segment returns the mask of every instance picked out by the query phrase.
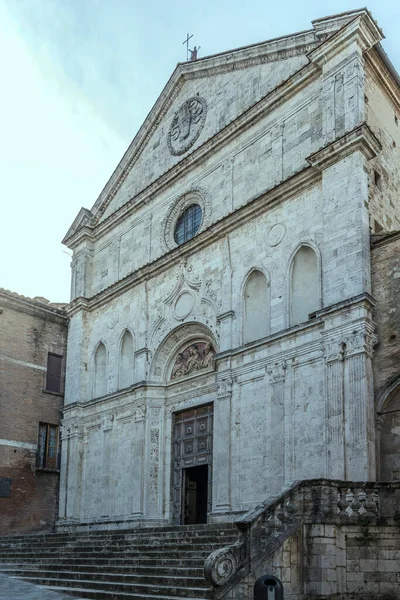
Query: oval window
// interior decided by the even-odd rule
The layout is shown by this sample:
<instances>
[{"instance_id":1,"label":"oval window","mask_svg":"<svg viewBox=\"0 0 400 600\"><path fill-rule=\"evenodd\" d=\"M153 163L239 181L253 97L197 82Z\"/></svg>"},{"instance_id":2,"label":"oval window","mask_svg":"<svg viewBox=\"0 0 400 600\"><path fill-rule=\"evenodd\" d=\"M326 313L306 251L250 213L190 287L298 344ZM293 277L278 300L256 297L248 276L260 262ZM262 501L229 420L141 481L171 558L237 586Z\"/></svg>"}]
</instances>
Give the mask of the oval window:
<instances>
[{"instance_id":1,"label":"oval window","mask_svg":"<svg viewBox=\"0 0 400 600\"><path fill-rule=\"evenodd\" d=\"M185 210L181 215L178 220L175 227L174 236L175 242L179 245L193 238L199 230L202 219L202 209L198 204L194 204L185 209Z\"/></svg>"}]
</instances>

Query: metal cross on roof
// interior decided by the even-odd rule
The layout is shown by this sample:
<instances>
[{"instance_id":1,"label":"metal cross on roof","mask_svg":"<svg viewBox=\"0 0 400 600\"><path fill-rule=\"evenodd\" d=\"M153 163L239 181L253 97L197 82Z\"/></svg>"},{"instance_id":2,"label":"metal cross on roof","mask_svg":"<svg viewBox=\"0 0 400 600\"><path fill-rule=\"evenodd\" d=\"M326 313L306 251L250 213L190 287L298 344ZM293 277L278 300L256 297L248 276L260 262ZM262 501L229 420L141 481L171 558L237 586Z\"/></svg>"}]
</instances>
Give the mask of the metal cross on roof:
<instances>
[{"instance_id":1,"label":"metal cross on roof","mask_svg":"<svg viewBox=\"0 0 400 600\"><path fill-rule=\"evenodd\" d=\"M188 43L189 45L189 41L193 36L193 34L189 35L189 33L187 33L187 38L183 41L182 45L185 44L187 45L187 57L186 59L188 62L189 58L189 48Z\"/></svg>"}]
</instances>

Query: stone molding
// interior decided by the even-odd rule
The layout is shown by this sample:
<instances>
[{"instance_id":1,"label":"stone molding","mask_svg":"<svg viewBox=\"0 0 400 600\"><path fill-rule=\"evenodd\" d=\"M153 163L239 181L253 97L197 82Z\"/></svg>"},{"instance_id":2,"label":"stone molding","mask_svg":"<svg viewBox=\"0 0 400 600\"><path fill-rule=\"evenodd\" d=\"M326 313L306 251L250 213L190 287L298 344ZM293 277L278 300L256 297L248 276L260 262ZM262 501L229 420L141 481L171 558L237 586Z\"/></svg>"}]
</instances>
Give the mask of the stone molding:
<instances>
[{"instance_id":1,"label":"stone molding","mask_svg":"<svg viewBox=\"0 0 400 600\"><path fill-rule=\"evenodd\" d=\"M332 57L336 56L345 45L348 45L355 41L359 44L361 52L365 52L381 41L384 37L382 32L370 15L369 11L365 10L364 12L358 15L349 23L336 32L317 48L311 51L308 55L309 60L315 63L322 68Z\"/></svg>"},{"instance_id":2,"label":"stone molding","mask_svg":"<svg viewBox=\"0 0 400 600\"><path fill-rule=\"evenodd\" d=\"M377 84L381 86L389 98L394 104L398 111L400 111L400 88L399 90L400 79L398 73L394 69L379 43L378 45L364 54L366 70L377 83Z\"/></svg>"},{"instance_id":3,"label":"stone molding","mask_svg":"<svg viewBox=\"0 0 400 600\"><path fill-rule=\"evenodd\" d=\"M245 219L249 220L256 217L265 212L267 206L273 207L280 203L289 199L316 184L321 179L321 174L310 167L307 167L289 179L279 184L274 188L263 193L249 200L248 203L220 220L191 240L158 258L101 291L90 298L78 298L72 301L66 309L68 317L83 309L91 311L109 302L113 298L141 283L180 263L191 255L194 249L199 250L212 244L217 240L225 237L239 225L242 225Z\"/></svg>"},{"instance_id":4,"label":"stone molding","mask_svg":"<svg viewBox=\"0 0 400 600\"><path fill-rule=\"evenodd\" d=\"M345 158L349 155L358 150L362 152L366 159L370 160L378 155L382 148L379 141L368 126L364 123L323 148L317 152L309 156L307 160L311 166L322 171L337 162Z\"/></svg>"},{"instance_id":5,"label":"stone molding","mask_svg":"<svg viewBox=\"0 0 400 600\"><path fill-rule=\"evenodd\" d=\"M171 250L179 246L174 239L174 230L179 217L187 207L193 204L198 204L202 210L202 219L197 235L210 226L211 214L211 200L209 195L206 190L200 187L193 187L178 196L171 204L161 225L161 246L165 252Z\"/></svg>"},{"instance_id":6,"label":"stone molding","mask_svg":"<svg viewBox=\"0 0 400 600\"><path fill-rule=\"evenodd\" d=\"M169 378L168 373L174 362L177 354L180 349L186 347L192 343L203 341L210 343L214 349L218 347L217 340L211 329L206 325L199 321L191 321L178 326L167 334L157 347L152 360L149 371L149 378L166 382ZM199 374L204 372L200 371Z\"/></svg>"}]
</instances>

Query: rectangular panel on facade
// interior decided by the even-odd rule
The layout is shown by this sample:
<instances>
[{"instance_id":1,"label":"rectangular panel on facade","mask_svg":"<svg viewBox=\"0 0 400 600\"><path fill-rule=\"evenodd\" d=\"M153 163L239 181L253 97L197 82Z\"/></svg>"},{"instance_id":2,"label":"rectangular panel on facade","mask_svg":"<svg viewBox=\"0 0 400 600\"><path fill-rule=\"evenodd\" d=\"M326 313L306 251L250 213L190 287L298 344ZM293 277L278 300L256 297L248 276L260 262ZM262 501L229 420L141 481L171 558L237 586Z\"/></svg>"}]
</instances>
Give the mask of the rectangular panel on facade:
<instances>
[{"instance_id":1,"label":"rectangular panel on facade","mask_svg":"<svg viewBox=\"0 0 400 600\"><path fill-rule=\"evenodd\" d=\"M11 493L11 489L12 479L9 477L0 477L0 498L6 498L10 497Z\"/></svg>"},{"instance_id":2,"label":"rectangular panel on facade","mask_svg":"<svg viewBox=\"0 0 400 600\"><path fill-rule=\"evenodd\" d=\"M62 356L50 353L48 355L47 367L46 384L46 390L52 392L61 393L61 384L62 362Z\"/></svg>"}]
</instances>

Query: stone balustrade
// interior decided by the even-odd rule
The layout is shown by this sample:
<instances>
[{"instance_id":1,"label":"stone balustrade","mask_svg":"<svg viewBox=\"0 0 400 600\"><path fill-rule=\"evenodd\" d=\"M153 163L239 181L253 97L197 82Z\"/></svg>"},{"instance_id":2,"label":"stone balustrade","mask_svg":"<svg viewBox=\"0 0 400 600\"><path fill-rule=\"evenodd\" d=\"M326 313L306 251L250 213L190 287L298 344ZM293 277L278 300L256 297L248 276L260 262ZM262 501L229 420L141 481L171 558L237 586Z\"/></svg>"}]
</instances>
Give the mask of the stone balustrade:
<instances>
[{"instance_id":1,"label":"stone balustrade","mask_svg":"<svg viewBox=\"0 0 400 600\"><path fill-rule=\"evenodd\" d=\"M400 482L386 483L360 482L348 482L319 479L313 480L298 481L286 487L278 496L272 497L239 518L235 523L239 532L238 541L234 544L216 550L206 558L204 570L206 579L212 588L214 598L221 598L246 575L258 567L261 562L276 549L303 524L332 524L336 525L351 524L360 525L386 523L398 523L400 519Z\"/></svg>"}]
</instances>

